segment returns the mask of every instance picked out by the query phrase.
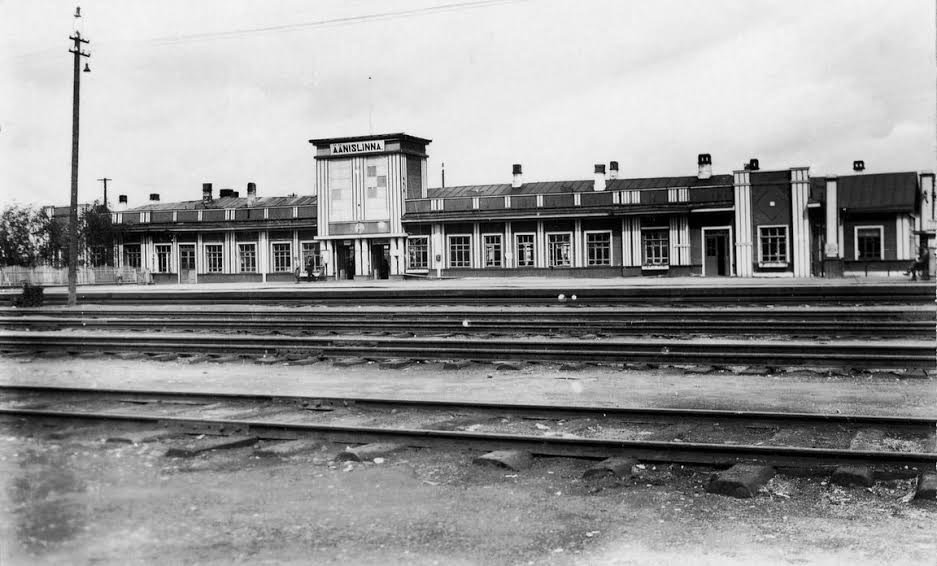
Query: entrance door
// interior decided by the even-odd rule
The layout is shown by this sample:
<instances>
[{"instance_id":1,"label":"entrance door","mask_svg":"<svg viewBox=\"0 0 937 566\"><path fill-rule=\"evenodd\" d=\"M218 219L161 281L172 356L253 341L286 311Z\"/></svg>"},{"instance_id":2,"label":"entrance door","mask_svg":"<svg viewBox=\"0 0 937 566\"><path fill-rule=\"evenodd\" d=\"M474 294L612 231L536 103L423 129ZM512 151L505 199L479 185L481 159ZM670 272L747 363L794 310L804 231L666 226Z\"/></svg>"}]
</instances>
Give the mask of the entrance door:
<instances>
[{"instance_id":1,"label":"entrance door","mask_svg":"<svg viewBox=\"0 0 937 566\"><path fill-rule=\"evenodd\" d=\"M726 276L731 273L730 264L729 241L729 234L728 230L706 230L704 246L705 250L704 265L704 275L709 276Z\"/></svg>"},{"instance_id":2,"label":"entrance door","mask_svg":"<svg viewBox=\"0 0 937 566\"><path fill-rule=\"evenodd\" d=\"M354 279L355 271L355 252L353 244L350 242L344 243L336 248L337 261L336 267L338 279Z\"/></svg>"},{"instance_id":3,"label":"entrance door","mask_svg":"<svg viewBox=\"0 0 937 566\"><path fill-rule=\"evenodd\" d=\"M197 283L195 244L187 244L185 245L179 244L179 259L180 263L179 267L180 279L180 283Z\"/></svg>"},{"instance_id":4,"label":"entrance door","mask_svg":"<svg viewBox=\"0 0 937 566\"><path fill-rule=\"evenodd\" d=\"M812 227L813 232L812 236L811 263L811 274L815 277L821 277L824 275L823 262L823 254L825 247L825 225L817 225Z\"/></svg>"},{"instance_id":5,"label":"entrance door","mask_svg":"<svg viewBox=\"0 0 937 566\"><path fill-rule=\"evenodd\" d=\"M388 279L390 268L389 244L381 242L372 242L371 247L371 266L376 279Z\"/></svg>"}]
</instances>

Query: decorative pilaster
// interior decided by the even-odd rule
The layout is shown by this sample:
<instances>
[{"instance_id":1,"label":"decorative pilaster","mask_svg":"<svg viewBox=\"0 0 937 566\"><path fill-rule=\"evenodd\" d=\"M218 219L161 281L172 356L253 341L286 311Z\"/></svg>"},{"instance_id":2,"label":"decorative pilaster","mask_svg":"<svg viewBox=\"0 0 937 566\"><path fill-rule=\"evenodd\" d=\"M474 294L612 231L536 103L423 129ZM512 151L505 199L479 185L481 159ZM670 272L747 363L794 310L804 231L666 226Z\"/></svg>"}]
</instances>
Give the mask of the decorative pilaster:
<instances>
[{"instance_id":1,"label":"decorative pilaster","mask_svg":"<svg viewBox=\"0 0 937 566\"><path fill-rule=\"evenodd\" d=\"M736 271L739 277L751 277L753 273L752 214L750 173L746 171L734 171L735 238L736 258Z\"/></svg>"},{"instance_id":2,"label":"decorative pilaster","mask_svg":"<svg viewBox=\"0 0 937 566\"><path fill-rule=\"evenodd\" d=\"M810 229L808 217L809 183L808 167L791 168L791 201L792 223L792 246L791 246L794 277L810 277Z\"/></svg>"}]
</instances>

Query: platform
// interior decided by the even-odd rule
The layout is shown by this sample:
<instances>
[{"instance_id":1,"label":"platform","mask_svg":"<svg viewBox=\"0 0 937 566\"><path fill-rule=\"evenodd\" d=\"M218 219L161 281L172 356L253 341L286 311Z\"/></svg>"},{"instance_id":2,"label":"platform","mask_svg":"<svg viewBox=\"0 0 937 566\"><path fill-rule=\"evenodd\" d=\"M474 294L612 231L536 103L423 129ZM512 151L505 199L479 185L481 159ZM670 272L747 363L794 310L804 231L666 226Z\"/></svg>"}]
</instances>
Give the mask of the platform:
<instances>
[{"instance_id":1,"label":"platform","mask_svg":"<svg viewBox=\"0 0 937 566\"><path fill-rule=\"evenodd\" d=\"M411 289L415 290L438 289L466 290L479 289L611 288L631 289L636 288L733 288L756 287L770 288L817 287L842 288L860 286L866 287L911 286L922 288L932 287L937 293L937 281L913 281L909 279L852 277L838 279L757 277L749 278L728 277L724 278L682 277L581 278L539 277L478 277L478 278L399 280L348 280L289 283L278 282L262 283L253 282L143 285L91 285L78 287L78 293L152 292L231 291L241 290L266 291L300 289L304 290L355 289L385 289L392 290ZM45 294L67 293L67 286L50 286L45 288ZM19 288L6 288L1 293L20 293Z\"/></svg>"}]
</instances>

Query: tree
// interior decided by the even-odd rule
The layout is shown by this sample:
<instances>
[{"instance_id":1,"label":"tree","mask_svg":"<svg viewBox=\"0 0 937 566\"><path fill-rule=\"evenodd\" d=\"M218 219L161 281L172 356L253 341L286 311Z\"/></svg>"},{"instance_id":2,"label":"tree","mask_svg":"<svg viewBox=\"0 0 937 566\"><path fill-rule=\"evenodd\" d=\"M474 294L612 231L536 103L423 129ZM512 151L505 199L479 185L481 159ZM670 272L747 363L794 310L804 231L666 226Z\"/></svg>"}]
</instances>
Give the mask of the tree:
<instances>
[{"instance_id":1,"label":"tree","mask_svg":"<svg viewBox=\"0 0 937 566\"><path fill-rule=\"evenodd\" d=\"M114 265L113 251L115 240L114 227L112 223L111 215L106 206L95 201L91 206L83 211L79 221L79 247L88 251L89 263L93 266Z\"/></svg>"},{"instance_id":2,"label":"tree","mask_svg":"<svg viewBox=\"0 0 937 566\"><path fill-rule=\"evenodd\" d=\"M67 263L67 244L68 240L67 219L61 220L56 218L51 215L44 215L44 226L43 230L46 236L39 250L39 257L41 263L55 267L65 267Z\"/></svg>"},{"instance_id":3,"label":"tree","mask_svg":"<svg viewBox=\"0 0 937 566\"><path fill-rule=\"evenodd\" d=\"M47 226L49 219L45 213L32 207L14 204L6 207L0 213L0 266L35 266L42 259L40 251L47 247L49 235Z\"/></svg>"},{"instance_id":4,"label":"tree","mask_svg":"<svg viewBox=\"0 0 937 566\"><path fill-rule=\"evenodd\" d=\"M68 217L64 215L47 214L44 210L14 204L6 207L0 214L0 266L35 266L40 264L63 267L67 264L68 234ZM92 266L114 265L115 228L112 223L110 212L97 201L91 205L83 207L79 216L78 237L79 254L87 258L86 263Z\"/></svg>"}]
</instances>

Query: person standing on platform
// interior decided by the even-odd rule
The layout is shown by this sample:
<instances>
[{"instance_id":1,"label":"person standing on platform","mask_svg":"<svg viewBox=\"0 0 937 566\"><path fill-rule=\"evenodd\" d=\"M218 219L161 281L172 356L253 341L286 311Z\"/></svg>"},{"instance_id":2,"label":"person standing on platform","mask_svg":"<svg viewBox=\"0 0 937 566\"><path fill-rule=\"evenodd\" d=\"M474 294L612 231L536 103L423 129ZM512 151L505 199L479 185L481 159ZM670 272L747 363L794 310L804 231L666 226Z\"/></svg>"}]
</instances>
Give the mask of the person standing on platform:
<instances>
[{"instance_id":1,"label":"person standing on platform","mask_svg":"<svg viewBox=\"0 0 937 566\"><path fill-rule=\"evenodd\" d=\"M930 249L925 245L921 245L919 253L917 258L906 274L910 274L912 276L912 280L916 281L918 277L918 271L920 271L922 280L929 280L930 262Z\"/></svg>"}]
</instances>

